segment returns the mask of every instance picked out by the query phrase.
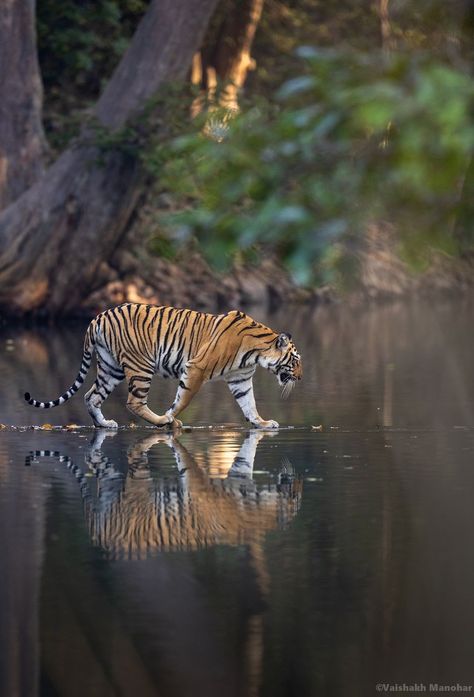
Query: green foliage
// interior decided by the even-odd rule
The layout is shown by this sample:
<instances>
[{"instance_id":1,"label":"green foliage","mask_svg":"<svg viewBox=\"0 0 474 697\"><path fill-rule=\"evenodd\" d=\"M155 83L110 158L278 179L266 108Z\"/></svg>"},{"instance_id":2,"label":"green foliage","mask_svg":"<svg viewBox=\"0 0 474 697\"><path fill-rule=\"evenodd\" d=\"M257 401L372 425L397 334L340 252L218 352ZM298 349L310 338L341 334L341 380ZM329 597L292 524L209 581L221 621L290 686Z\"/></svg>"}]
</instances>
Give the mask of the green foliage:
<instances>
[{"instance_id":1,"label":"green foliage","mask_svg":"<svg viewBox=\"0 0 474 697\"><path fill-rule=\"evenodd\" d=\"M474 144L473 109L474 87L469 76L425 53L371 54L345 50L303 48L299 53L306 65L304 74L286 82L279 91L277 105L258 104L227 124L227 137L220 143L200 132L180 137L174 143L165 166L166 185L187 207L173 219L175 233L180 240L197 235L211 261L222 266L236 250L272 250L285 259L297 280L304 283L331 279L345 263L333 245L358 236L372 220L386 219L397 225L403 254L416 266L421 267L432 246L450 254L460 252L464 237L453 235L453 223L464 205L462 191Z\"/></svg>"},{"instance_id":2,"label":"green foliage","mask_svg":"<svg viewBox=\"0 0 474 697\"><path fill-rule=\"evenodd\" d=\"M265 6L253 50L258 69L248 76L246 91L270 96L275 87L296 74L300 69L295 52L298 47L307 44L325 48L347 46L360 51L377 51L382 45L380 18L378 14L380 2L361 2L357 0L265 0ZM415 0L391 0L388 4L390 33L392 42L400 50L427 50L439 58L466 60L472 65L474 10L465 0Z\"/></svg>"},{"instance_id":3,"label":"green foliage","mask_svg":"<svg viewBox=\"0 0 474 697\"><path fill-rule=\"evenodd\" d=\"M84 119L84 112L97 98L101 90L126 48L138 22L148 4L147 0L63 0L59 2L52 0L37 0L37 30L38 52L45 97L44 122L52 147L61 150L79 132Z\"/></svg>"},{"instance_id":4,"label":"green foliage","mask_svg":"<svg viewBox=\"0 0 474 697\"><path fill-rule=\"evenodd\" d=\"M247 80L245 99L250 103L235 120L217 110L189 123L190 94L183 95L181 86L164 90L133 123L113 134L91 122L87 113L126 47L149 0L37 0L39 54L45 90L45 123L52 147L61 149L89 121L89 133L104 154L114 149L143 162L161 192L165 186L172 196L173 231L176 244L197 239L212 263L222 268L233 259L252 260L270 251L286 261L297 280L303 283L353 279L357 274L357 261L345 252L371 221L385 219L394 222L400 237L400 254L415 270L426 267L432 247L454 255L474 243L474 181L472 117L473 90L469 73L472 62L474 15L464 0L419 0L388 3L391 55L380 51L382 40L378 3L361 3L356 0L267 0L252 52L258 64ZM204 51L212 52L221 19L233 2L221 0L204 42ZM173 253L165 237L159 236L154 249L161 254ZM295 51L295 47L310 41L323 48Z\"/></svg>"},{"instance_id":5,"label":"green foliage","mask_svg":"<svg viewBox=\"0 0 474 697\"><path fill-rule=\"evenodd\" d=\"M138 19L144 12L148 3L144 0L62 0L61 4L54 0L40 0L37 4L37 27L39 56L43 79L47 89L58 91L62 89L84 91L91 95L99 90L127 46Z\"/></svg>"},{"instance_id":6,"label":"green foliage","mask_svg":"<svg viewBox=\"0 0 474 697\"><path fill-rule=\"evenodd\" d=\"M83 139L98 149L100 161L104 160L107 154L113 152L120 153L134 161L141 161L147 170L157 177L169 151L169 143L189 126L189 116L192 100L195 95L193 88L187 83L165 83L155 95L144 104L142 110L119 129L112 130L102 125L93 115L83 119Z\"/></svg>"},{"instance_id":7,"label":"green foliage","mask_svg":"<svg viewBox=\"0 0 474 697\"><path fill-rule=\"evenodd\" d=\"M154 235L149 242L149 251L153 254L163 259L171 260L175 258L176 254L176 248L168 237L162 234Z\"/></svg>"}]
</instances>

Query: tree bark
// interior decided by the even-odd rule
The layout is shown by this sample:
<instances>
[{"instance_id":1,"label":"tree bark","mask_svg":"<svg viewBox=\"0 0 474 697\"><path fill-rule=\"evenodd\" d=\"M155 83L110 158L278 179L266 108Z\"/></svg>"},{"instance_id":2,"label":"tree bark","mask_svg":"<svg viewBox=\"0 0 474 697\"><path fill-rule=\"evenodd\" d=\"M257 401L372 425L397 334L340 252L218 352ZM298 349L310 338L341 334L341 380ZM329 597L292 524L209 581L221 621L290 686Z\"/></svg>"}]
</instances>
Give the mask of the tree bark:
<instances>
[{"instance_id":1,"label":"tree bark","mask_svg":"<svg viewBox=\"0 0 474 697\"><path fill-rule=\"evenodd\" d=\"M378 9L380 24L382 47L385 51L390 51L395 49L395 45L394 38L392 34L391 22L390 17L389 0L379 0Z\"/></svg>"},{"instance_id":2,"label":"tree bark","mask_svg":"<svg viewBox=\"0 0 474 697\"><path fill-rule=\"evenodd\" d=\"M42 86L37 58L35 26L35 0L2 0L0 7L0 197L0 211L13 201L38 179L43 170L43 156L46 142L44 137L41 119L42 99Z\"/></svg>"},{"instance_id":3,"label":"tree bark","mask_svg":"<svg viewBox=\"0 0 474 697\"><path fill-rule=\"evenodd\" d=\"M140 203L142 175L137 159L118 150L103 155L98 148L84 141L76 144L63 153L38 182L4 211L0 218L0 306L4 312L17 315L29 313L53 315L71 314L94 287L96 271L100 263L111 255L122 238L133 212ZM208 22L218 0L153 0L128 49L96 106L95 114L102 125L112 130L122 127L128 119L139 113L163 84L184 79L191 64L193 54L201 44Z\"/></svg>"},{"instance_id":4,"label":"tree bark","mask_svg":"<svg viewBox=\"0 0 474 697\"><path fill-rule=\"evenodd\" d=\"M264 0L233 0L223 5L224 15L218 24L217 31L204 46L201 52L195 55L193 62L192 82L199 85L212 98L218 82L225 84L219 99L220 104L231 109L238 109L238 95L245 82L248 70L256 67L251 56L251 49L263 8Z\"/></svg>"}]
</instances>

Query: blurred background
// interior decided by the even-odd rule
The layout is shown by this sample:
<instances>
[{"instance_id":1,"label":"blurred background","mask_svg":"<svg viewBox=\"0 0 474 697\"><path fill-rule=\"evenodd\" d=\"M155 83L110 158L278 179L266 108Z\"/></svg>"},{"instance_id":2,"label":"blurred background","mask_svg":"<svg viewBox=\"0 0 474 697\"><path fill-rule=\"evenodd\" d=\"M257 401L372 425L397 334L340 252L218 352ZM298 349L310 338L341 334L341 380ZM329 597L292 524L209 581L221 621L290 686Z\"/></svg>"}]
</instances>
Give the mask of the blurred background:
<instances>
[{"instance_id":1,"label":"blurred background","mask_svg":"<svg viewBox=\"0 0 474 697\"><path fill-rule=\"evenodd\" d=\"M474 11L469 0L423 0L331 1L307 0L228 0L184 1L177 6L141 0L81 0L17 2L5 4L0 14L0 303L4 313L16 316L88 315L124 300L144 300L217 309L258 303L274 307L286 302L324 301L340 297L361 299L464 290L472 285L473 91L472 83Z\"/></svg>"}]
</instances>

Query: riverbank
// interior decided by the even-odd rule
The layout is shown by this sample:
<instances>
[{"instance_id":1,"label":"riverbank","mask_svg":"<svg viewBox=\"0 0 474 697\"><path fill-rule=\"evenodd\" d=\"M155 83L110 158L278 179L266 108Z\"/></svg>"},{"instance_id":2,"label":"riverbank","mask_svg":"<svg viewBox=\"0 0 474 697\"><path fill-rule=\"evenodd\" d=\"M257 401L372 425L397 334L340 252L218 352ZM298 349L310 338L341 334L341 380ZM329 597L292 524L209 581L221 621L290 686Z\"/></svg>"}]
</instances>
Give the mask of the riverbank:
<instances>
[{"instance_id":1,"label":"riverbank","mask_svg":"<svg viewBox=\"0 0 474 697\"><path fill-rule=\"evenodd\" d=\"M92 316L108 307L125 302L140 302L188 307L217 313L232 308L260 307L266 311L275 310L287 304L305 304L316 305L337 302L346 302L353 305L371 301L387 301L415 296L441 296L467 293L474 288L474 252L459 259L434 251L425 270L417 273L401 258L398 239L389 225L378 225L370 229L362 244L351 252L356 273L350 284L350 291L327 286L308 289L297 285L283 266L272 258L265 259L259 266L237 266L224 275L214 271L197 251L171 261L143 251L147 245L132 243L128 249L120 248L108 262L103 262L99 267L96 287L78 310L79 315Z\"/></svg>"}]
</instances>

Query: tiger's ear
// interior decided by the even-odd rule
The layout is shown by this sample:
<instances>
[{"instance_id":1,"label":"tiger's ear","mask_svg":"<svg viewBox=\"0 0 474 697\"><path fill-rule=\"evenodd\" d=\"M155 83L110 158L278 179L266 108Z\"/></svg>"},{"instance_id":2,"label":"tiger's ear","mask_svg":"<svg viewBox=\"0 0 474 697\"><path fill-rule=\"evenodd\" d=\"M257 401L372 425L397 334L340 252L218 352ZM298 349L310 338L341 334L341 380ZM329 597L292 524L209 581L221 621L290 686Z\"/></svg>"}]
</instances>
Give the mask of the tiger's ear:
<instances>
[{"instance_id":1,"label":"tiger's ear","mask_svg":"<svg viewBox=\"0 0 474 697\"><path fill-rule=\"evenodd\" d=\"M291 334L284 332L283 331L278 337L276 341L276 346L278 349L282 349L287 347L291 339Z\"/></svg>"}]
</instances>

